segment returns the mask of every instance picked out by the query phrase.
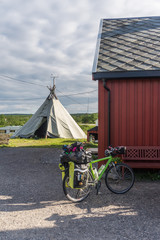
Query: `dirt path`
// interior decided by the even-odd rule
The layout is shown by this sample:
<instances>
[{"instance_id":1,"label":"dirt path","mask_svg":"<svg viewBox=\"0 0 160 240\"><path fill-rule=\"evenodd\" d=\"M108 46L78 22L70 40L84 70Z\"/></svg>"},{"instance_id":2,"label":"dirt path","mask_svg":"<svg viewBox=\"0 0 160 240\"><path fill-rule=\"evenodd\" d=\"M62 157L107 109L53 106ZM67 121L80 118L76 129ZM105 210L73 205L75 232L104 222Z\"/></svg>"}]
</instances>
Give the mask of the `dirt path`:
<instances>
[{"instance_id":1,"label":"dirt path","mask_svg":"<svg viewBox=\"0 0 160 240\"><path fill-rule=\"evenodd\" d=\"M24 148L5 148L0 150L0 240L28 240L32 239L37 240L49 240L53 239L58 240L85 240L95 239L120 240L128 239L135 240L159 240L160 232L160 182L136 182L132 190L124 195L116 195L110 192L102 181L101 194L96 196L94 190L84 202L76 204L68 201L63 194L61 182L61 175L58 168L60 149Z\"/></svg>"}]
</instances>

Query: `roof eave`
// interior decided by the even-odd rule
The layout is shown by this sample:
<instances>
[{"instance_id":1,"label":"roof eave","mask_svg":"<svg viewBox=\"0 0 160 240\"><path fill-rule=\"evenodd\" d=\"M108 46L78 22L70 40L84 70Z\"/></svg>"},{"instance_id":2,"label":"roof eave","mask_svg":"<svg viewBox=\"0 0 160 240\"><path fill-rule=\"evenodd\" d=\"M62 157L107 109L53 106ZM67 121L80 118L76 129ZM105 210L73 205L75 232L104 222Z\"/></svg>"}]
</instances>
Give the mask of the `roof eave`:
<instances>
[{"instance_id":1,"label":"roof eave","mask_svg":"<svg viewBox=\"0 0 160 240\"><path fill-rule=\"evenodd\" d=\"M99 27L99 30L97 38L96 49L94 59L92 70L92 72L95 72L97 68L98 59L99 53L100 44L102 31L103 21L103 19L101 19Z\"/></svg>"},{"instance_id":2,"label":"roof eave","mask_svg":"<svg viewBox=\"0 0 160 240\"><path fill-rule=\"evenodd\" d=\"M143 71L132 71L116 72L92 72L92 74L93 80L110 79L114 79L131 78L136 78L140 77L138 78L151 77L160 77L160 70L153 70L155 71L151 70L147 70Z\"/></svg>"}]
</instances>

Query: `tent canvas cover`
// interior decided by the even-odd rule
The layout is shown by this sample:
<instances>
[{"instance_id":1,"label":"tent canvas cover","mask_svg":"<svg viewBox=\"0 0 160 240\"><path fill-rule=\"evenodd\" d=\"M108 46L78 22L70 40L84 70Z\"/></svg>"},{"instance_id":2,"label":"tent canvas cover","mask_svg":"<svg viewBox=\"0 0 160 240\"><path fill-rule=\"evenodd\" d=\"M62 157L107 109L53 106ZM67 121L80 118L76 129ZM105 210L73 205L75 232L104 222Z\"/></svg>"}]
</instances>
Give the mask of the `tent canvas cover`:
<instances>
[{"instance_id":1,"label":"tent canvas cover","mask_svg":"<svg viewBox=\"0 0 160 240\"><path fill-rule=\"evenodd\" d=\"M83 131L60 102L55 94L55 86L52 88L50 88L50 93L46 100L44 102L36 112L26 124L20 128L20 130L15 133L12 137L18 137L25 138L36 137L43 138L47 137L56 138L68 138L81 139L86 138L86 134Z\"/></svg>"}]
</instances>

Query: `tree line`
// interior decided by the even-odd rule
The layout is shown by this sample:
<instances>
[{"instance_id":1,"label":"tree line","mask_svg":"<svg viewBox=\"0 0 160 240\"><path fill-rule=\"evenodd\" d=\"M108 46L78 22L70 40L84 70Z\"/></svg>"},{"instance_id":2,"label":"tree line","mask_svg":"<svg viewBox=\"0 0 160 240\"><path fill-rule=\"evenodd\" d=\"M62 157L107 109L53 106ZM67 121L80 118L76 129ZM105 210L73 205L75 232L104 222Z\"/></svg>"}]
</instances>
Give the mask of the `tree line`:
<instances>
[{"instance_id":1,"label":"tree line","mask_svg":"<svg viewBox=\"0 0 160 240\"><path fill-rule=\"evenodd\" d=\"M93 113L91 114L71 114L74 119L77 123L82 123L86 124L84 123L94 124L95 122L98 118L98 113Z\"/></svg>"},{"instance_id":2,"label":"tree line","mask_svg":"<svg viewBox=\"0 0 160 240\"><path fill-rule=\"evenodd\" d=\"M0 127L11 126L23 126L32 116L32 114L0 114ZM76 122L79 123L85 124L89 123L90 124L94 124L98 117L98 113L93 113L91 114L71 114L71 115Z\"/></svg>"},{"instance_id":3,"label":"tree line","mask_svg":"<svg viewBox=\"0 0 160 240\"><path fill-rule=\"evenodd\" d=\"M0 116L0 127L11 126L22 126L30 119L32 115L31 114L27 115L15 114L16 115L12 114L14 115L10 114L12 115L4 114L6 115L2 114Z\"/></svg>"}]
</instances>

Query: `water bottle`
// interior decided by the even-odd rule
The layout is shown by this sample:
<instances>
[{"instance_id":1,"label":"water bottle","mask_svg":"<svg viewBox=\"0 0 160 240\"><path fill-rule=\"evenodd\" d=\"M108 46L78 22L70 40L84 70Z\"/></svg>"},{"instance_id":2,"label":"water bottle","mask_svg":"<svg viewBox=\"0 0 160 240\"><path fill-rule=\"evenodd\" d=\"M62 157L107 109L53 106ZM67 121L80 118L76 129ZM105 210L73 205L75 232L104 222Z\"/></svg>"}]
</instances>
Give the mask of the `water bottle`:
<instances>
[{"instance_id":1,"label":"water bottle","mask_svg":"<svg viewBox=\"0 0 160 240\"><path fill-rule=\"evenodd\" d=\"M77 180L80 181L81 181L81 174L78 172L77 176Z\"/></svg>"},{"instance_id":2,"label":"water bottle","mask_svg":"<svg viewBox=\"0 0 160 240\"><path fill-rule=\"evenodd\" d=\"M100 175L105 167L105 165L101 165L101 166L98 170L98 174Z\"/></svg>"},{"instance_id":3,"label":"water bottle","mask_svg":"<svg viewBox=\"0 0 160 240\"><path fill-rule=\"evenodd\" d=\"M96 179L98 179L98 173L96 168L93 168L94 174Z\"/></svg>"}]
</instances>

